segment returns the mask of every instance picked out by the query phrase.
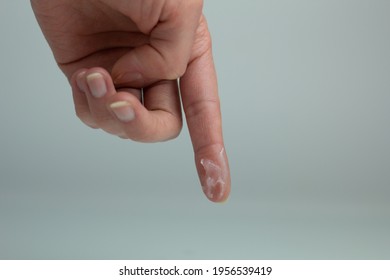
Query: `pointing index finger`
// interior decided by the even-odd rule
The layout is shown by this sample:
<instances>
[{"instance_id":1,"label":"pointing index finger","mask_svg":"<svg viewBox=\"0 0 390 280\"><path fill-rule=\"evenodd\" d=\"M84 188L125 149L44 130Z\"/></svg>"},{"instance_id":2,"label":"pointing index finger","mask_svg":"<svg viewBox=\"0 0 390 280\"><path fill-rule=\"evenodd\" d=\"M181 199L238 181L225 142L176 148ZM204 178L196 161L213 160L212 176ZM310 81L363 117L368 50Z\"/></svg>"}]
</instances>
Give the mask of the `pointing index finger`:
<instances>
[{"instance_id":1,"label":"pointing index finger","mask_svg":"<svg viewBox=\"0 0 390 280\"><path fill-rule=\"evenodd\" d=\"M222 124L216 74L213 61L211 47L201 55L195 58L189 65L185 74L180 81L182 100L188 126L194 150L197 170L204 193L212 202L223 202L228 198L230 191L230 174L227 156L224 146L222 131Z\"/></svg>"}]
</instances>

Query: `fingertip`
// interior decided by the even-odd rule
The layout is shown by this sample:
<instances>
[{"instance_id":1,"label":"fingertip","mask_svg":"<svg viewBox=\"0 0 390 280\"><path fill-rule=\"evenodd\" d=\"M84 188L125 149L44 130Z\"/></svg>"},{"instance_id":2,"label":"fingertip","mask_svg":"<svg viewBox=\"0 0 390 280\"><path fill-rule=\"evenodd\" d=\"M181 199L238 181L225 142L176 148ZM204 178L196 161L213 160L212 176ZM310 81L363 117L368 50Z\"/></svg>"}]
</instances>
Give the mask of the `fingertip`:
<instances>
[{"instance_id":1,"label":"fingertip","mask_svg":"<svg viewBox=\"0 0 390 280\"><path fill-rule=\"evenodd\" d=\"M74 82L72 81L76 81L77 76L81 73L85 73L88 69L84 68L81 68L79 69L72 74L70 80L70 81Z\"/></svg>"},{"instance_id":2,"label":"fingertip","mask_svg":"<svg viewBox=\"0 0 390 280\"><path fill-rule=\"evenodd\" d=\"M102 84L104 91L107 91L111 93L115 91L115 88L113 84L112 79L110 75L104 68L98 67L94 67L89 69L83 68L78 70L72 75L71 80L71 84L77 87L78 90L84 93L93 93L94 85L91 89L91 83L98 80L102 80L101 84Z\"/></svg>"},{"instance_id":3,"label":"fingertip","mask_svg":"<svg viewBox=\"0 0 390 280\"><path fill-rule=\"evenodd\" d=\"M122 89L116 93L107 100L106 106L109 111L122 122L129 122L135 118L136 112L139 113L140 107L142 107L142 104L138 96L140 91L136 89ZM118 116L117 112L122 110L128 108L133 112L132 118L128 117L124 118Z\"/></svg>"},{"instance_id":4,"label":"fingertip","mask_svg":"<svg viewBox=\"0 0 390 280\"><path fill-rule=\"evenodd\" d=\"M86 92L86 83L83 83L83 80L85 76L87 69L83 68L84 69L80 69L73 73L69 81L71 86L72 86L73 91L78 91L84 93Z\"/></svg>"},{"instance_id":5,"label":"fingertip","mask_svg":"<svg viewBox=\"0 0 390 280\"><path fill-rule=\"evenodd\" d=\"M118 120L122 122L127 123L133 121L135 118L135 112L133 107L130 102L126 101L117 101L112 103L108 106Z\"/></svg>"},{"instance_id":6,"label":"fingertip","mask_svg":"<svg viewBox=\"0 0 390 280\"><path fill-rule=\"evenodd\" d=\"M139 88L143 87L147 85L143 76L141 73L135 71L131 72L122 72L118 73L117 71L113 72L113 83L118 87L134 87Z\"/></svg>"},{"instance_id":7,"label":"fingertip","mask_svg":"<svg viewBox=\"0 0 390 280\"><path fill-rule=\"evenodd\" d=\"M73 100L75 109L76 116L80 119L83 123L91 128L95 129L99 128L93 118L91 114L87 98L85 94L87 91L87 85L85 81L85 75L88 69L80 69L73 74L70 80L70 82L72 89Z\"/></svg>"}]
</instances>

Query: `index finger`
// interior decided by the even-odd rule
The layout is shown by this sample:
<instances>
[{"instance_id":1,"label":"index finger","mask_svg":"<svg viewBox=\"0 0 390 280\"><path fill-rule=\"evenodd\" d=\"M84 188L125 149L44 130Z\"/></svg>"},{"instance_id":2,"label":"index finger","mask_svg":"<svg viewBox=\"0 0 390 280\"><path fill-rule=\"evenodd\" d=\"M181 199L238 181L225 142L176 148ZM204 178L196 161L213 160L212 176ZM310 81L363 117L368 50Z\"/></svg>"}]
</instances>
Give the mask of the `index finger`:
<instances>
[{"instance_id":1,"label":"index finger","mask_svg":"<svg viewBox=\"0 0 390 280\"><path fill-rule=\"evenodd\" d=\"M202 187L205 194L212 202L223 202L229 197L231 182L228 161L223 139L222 130L222 123L216 73L213 61L211 47L204 53L195 59L190 63L184 76L180 79L180 83L183 106L195 155L196 166Z\"/></svg>"}]
</instances>

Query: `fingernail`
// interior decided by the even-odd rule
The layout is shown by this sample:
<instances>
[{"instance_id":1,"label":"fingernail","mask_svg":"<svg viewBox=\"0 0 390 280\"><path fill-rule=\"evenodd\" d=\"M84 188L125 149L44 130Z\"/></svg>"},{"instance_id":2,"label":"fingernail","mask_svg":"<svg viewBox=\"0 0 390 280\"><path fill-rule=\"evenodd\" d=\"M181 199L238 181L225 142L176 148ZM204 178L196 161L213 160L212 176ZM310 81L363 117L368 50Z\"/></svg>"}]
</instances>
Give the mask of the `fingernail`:
<instances>
[{"instance_id":1,"label":"fingernail","mask_svg":"<svg viewBox=\"0 0 390 280\"><path fill-rule=\"evenodd\" d=\"M83 71L79 73L76 78L76 82L78 87L81 92L86 93L87 91L86 85L84 79L86 71Z\"/></svg>"},{"instance_id":2,"label":"fingernail","mask_svg":"<svg viewBox=\"0 0 390 280\"><path fill-rule=\"evenodd\" d=\"M218 156L218 160L215 162L211 160L207 159L201 159L200 163L205 171L204 176L202 180L202 185L203 191L210 201L222 203L226 201L228 197L227 196L227 165L224 158L223 154L225 149L222 149Z\"/></svg>"},{"instance_id":3,"label":"fingernail","mask_svg":"<svg viewBox=\"0 0 390 280\"><path fill-rule=\"evenodd\" d=\"M205 171L205 175L204 180L202 186L205 194L210 200L215 201L219 201L223 197L224 191L224 187L225 183L222 169L215 162L206 159L202 159L200 163L203 167Z\"/></svg>"},{"instance_id":4,"label":"fingernail","mask_svg":"<svg viewBox=\"0 0 390 280\"><path fill-rule=\"evenodd\" d=\"M87 76L87 82L92 95L96 98L100 98L104 96L106 94L107 90L106 84L104 78L102 74L98 73L92 73Z\"/></svg>"},{"instance_id":5,"label":"fingernail","mask_svg":"<svg viewBox=\"0 0 390 280\"><path fill-rule=\"evenodd\" d=\"M141 74L137 72L128 72L120 75L116 78L115 77L114 83L123 84L128 84L140 82L144 79L143 78Z\"/></svg>"},{"instance_id":6,"label":"fingernail","mask_svg":"<svg viewBox=\"0 0 390 280\"><path fill-rule=\"evenodd\" d=\"M117 117L120 120L124 122L128 122L132 121L135 117L135 115L134 111L129 102L125 101L119 101L111 104L110 107L113 112Z\"/></svg>"}]
</instances>

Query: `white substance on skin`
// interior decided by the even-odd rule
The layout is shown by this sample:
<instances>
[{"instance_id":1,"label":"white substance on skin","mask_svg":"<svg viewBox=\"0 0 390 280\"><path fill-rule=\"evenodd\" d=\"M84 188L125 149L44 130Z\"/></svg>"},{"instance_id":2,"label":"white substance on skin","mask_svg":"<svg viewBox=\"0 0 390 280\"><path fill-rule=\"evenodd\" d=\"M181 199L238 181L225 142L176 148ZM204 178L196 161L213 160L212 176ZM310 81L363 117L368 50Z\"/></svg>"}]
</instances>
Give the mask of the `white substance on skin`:
<instances>
[{"instance_id":1,"label":"white substance on skin","mask_svg":"<svg viewBox=\"0 0 390 280\"><path fill-rule=\"evenodd\" d=\"M219 199L224 195L225 176L223 168L222 168L214 162L210 160L202 158L200 162L204 169L206 174L204 179L203 186L202 186L205 193L209 198L213 199L216 189L219 184L219 193L217 198ZM221 163L226 165L223 155L224 149L222 149L220 153Z\"/></svg>"}]
</instances>

